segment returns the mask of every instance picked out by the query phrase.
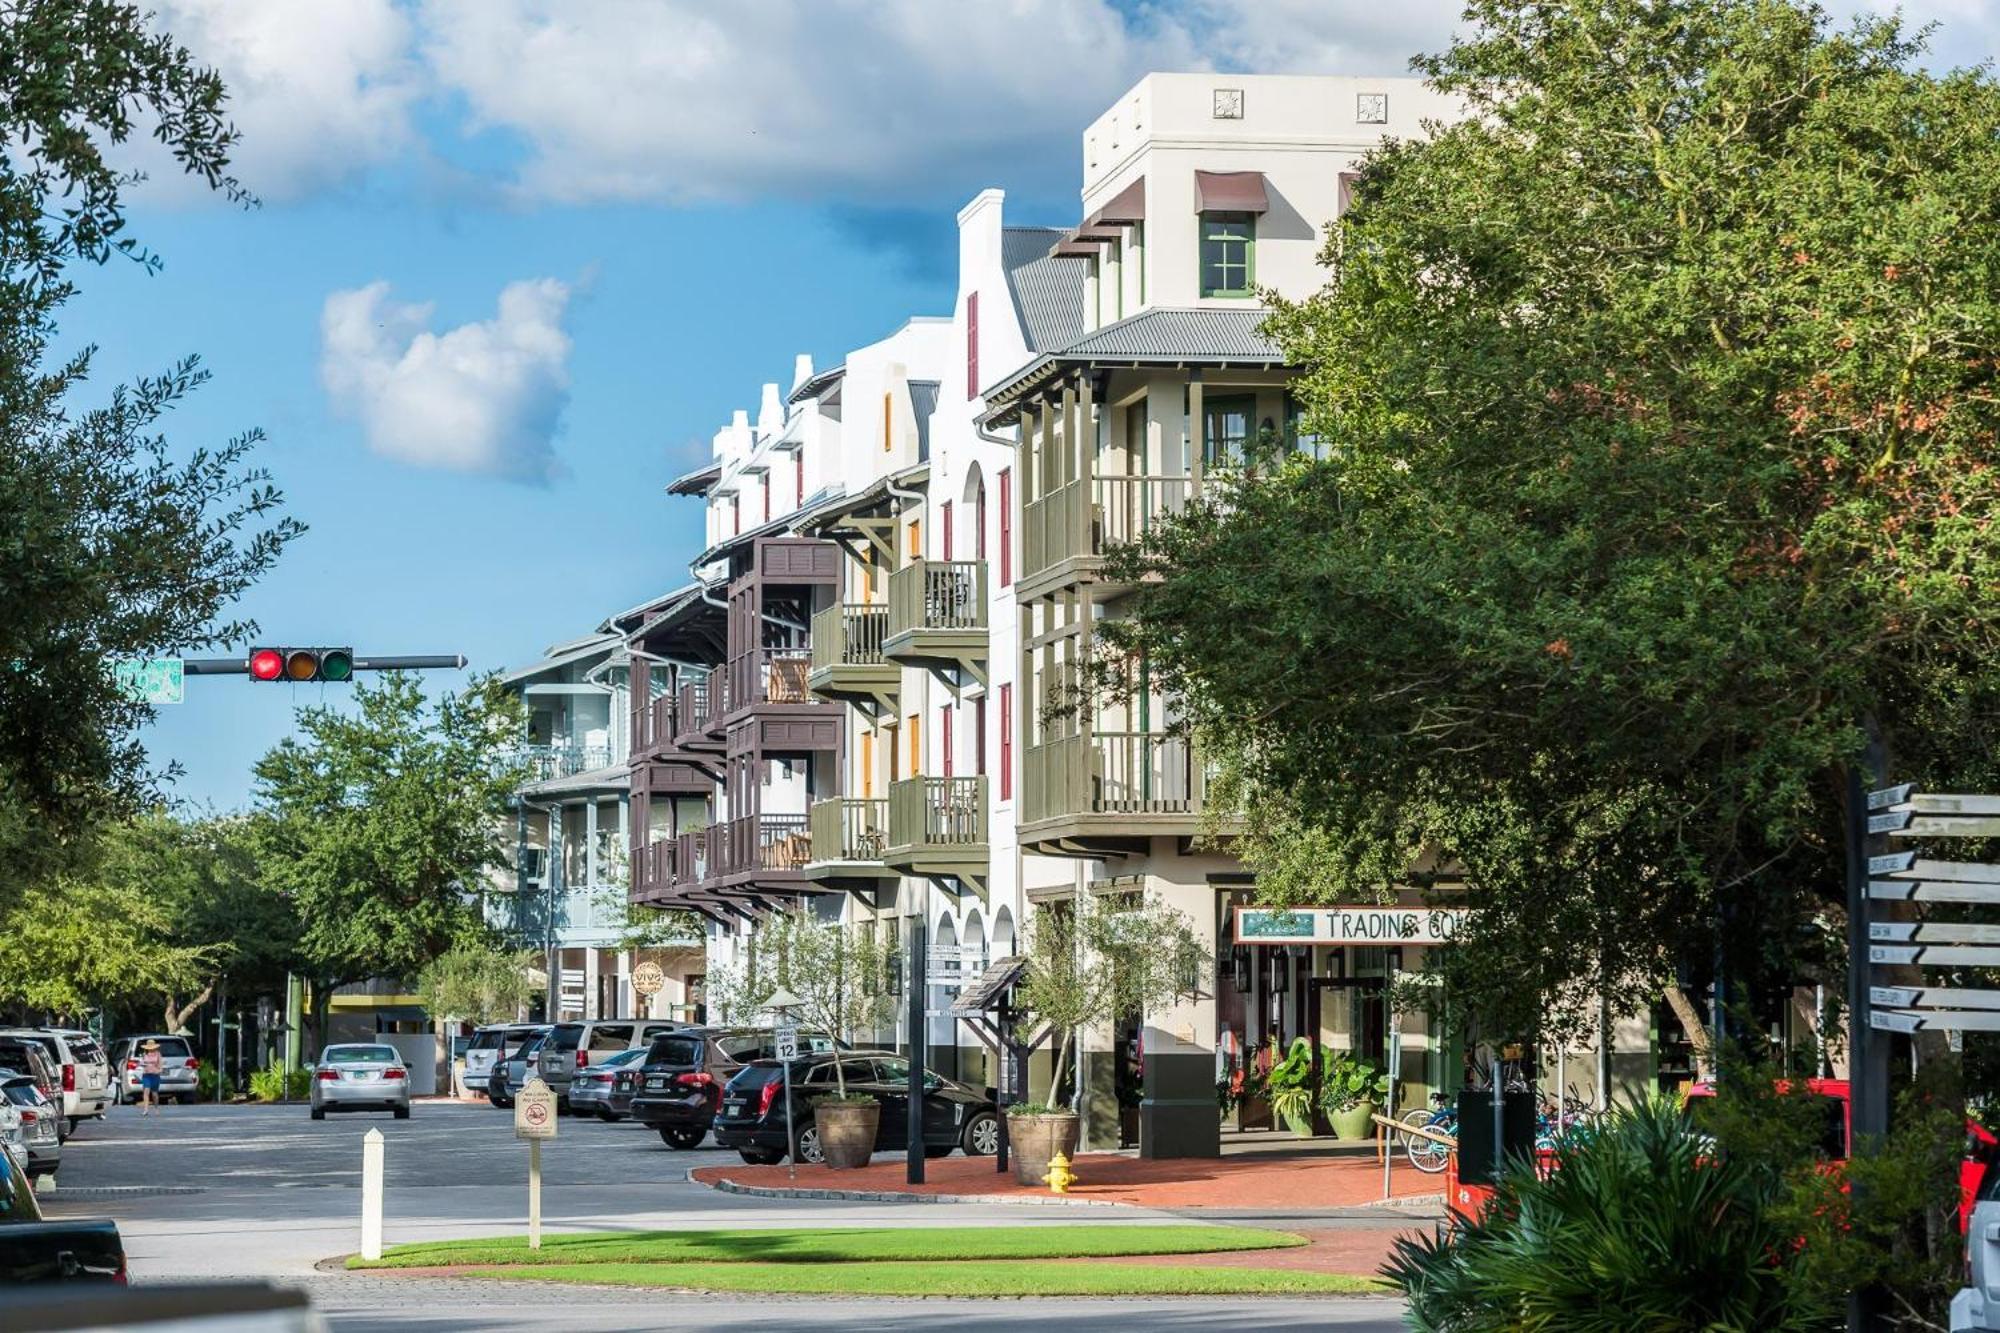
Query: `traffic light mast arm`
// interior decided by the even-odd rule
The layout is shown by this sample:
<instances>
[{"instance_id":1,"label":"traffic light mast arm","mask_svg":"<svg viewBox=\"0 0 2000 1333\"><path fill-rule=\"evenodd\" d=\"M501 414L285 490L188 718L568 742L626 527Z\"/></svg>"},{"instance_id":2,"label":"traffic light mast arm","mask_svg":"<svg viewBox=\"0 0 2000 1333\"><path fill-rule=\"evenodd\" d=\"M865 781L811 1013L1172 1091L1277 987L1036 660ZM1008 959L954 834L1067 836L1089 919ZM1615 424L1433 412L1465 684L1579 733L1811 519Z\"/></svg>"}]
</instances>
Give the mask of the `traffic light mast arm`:
<instances>
[{"instance_id":1,"label":"traffic light mast arm","mask_svg":"<svg viewBox=\"0 0 2000 1333\"><path fill-rule=\"evenodd\" d=\"M468 659L462 655L411 655L364 657L356 656L352 661L353 670L395 670L462 669L468 665ZM246 657L227 658L191 658L185 660L184 671L189 675L249 674L249 665Z\"/></svg>"}]
</instances>

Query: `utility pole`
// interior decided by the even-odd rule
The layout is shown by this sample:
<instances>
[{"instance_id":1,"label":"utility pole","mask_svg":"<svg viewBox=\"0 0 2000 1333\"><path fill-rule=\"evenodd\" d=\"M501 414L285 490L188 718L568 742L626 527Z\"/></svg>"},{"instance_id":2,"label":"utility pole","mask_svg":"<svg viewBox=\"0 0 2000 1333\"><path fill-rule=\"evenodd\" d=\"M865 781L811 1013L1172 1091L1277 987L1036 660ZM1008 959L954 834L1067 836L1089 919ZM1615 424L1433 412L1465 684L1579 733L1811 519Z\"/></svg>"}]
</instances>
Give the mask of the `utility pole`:
<instances>
[{"instance_id":1,"label":"utility pole","mask_svg":"<svg viewBox=\"0 0 2000 1333\"><path fill-rule=\"evenodd\" d=\"M923 1131L923 1102L927 1045L927 960L924 916L911 918L909 978L907 992L910 1056L908 1063L906 1181L910 1184L924 1184L926 1159Z\"/></svg>"}]
</instances>

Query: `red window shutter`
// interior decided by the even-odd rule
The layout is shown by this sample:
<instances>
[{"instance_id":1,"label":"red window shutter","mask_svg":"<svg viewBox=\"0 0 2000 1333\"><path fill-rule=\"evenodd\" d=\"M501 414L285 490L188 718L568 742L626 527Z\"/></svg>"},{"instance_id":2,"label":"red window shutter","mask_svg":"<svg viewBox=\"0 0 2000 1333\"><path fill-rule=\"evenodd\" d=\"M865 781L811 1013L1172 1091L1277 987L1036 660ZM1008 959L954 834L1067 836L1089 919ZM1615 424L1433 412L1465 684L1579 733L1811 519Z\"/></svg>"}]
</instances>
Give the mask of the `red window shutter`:
<instances>
[{"instance_id":1,"label":"red window shutter","mask_svg":"<svg viewBox=\"0 0 2000 1333\"><path fill-rule=\"evenodd\" d=\"M942 530L942 558L946 561L953 560L953 503L947 499L941 506Z\"/></svg>"},{"instance_id":2,"label":"red window shutter","mask_svg":"<svg viewBox=\"0 0 2000 1333\"><path fill-rule=\"evenodd\" d=\"M975 741L974 752L975 775L985 776L987 772L987 738L986 733L987 713L986 698L982 696L974 700Z\"/></svg>"},{"instance_id":3,"label":"red window shutter","mask_svg":"<svg viewBox=\"0 0 2000 1333\"><path fill-rule=\"evenodd\" d=\"M768 472L760 477L761 494L763 511L763 517L762 521L768 523L771 518L770 479Z\"/></svg>"},{"instance_id":4,"label":"red window shutter","mask_svg":"<svg viewBox=\"0 0 2000 1333\"><path fill-rule=\"evenodd\" d=\"M802 447L795 455L794 471L795 475L795 506L802 507L804 500L804 455Z\"/></svg>"},{"instance_id":5,"label":"red window shutter","mask_svg":"<svg viewBox=\"0 0 2000 1333\"><path fill-rule=\"evenodd\" d=\"M1004 683L999 688L999 791L1001 800L1011 800L1013 787L1012 778L1013 737L1012 718L1012 684Z\"/></svg>"},{"instance_id":6,"label":"red window shutter","mask_svg":"<svg viewBox=\"0 0 2000 1333\"><path fill-rule=\"evenodd\" d=\"M941 772L943 777L948 778L953 777L954 765L954 732L953 723L955 710L949 706L940 707L940 726Z\"/></svg>"},{"instance_id":7,"label":"red window shutter","mask_svg":"<svg viewBox=\"0 0 2000 1333\"><path fill-rule=\"evenodd\" d=\"M1000 587L1010 586L1012 573L1011 536L1012 532L1011 489L1011 469L1002 469L999 473L999 541Z\"/></svg>"},{"instance_id":8,"label":"red window shutter","mask_svg":"<svg viewBox=\"0 0 2000 1333\"><path fill-rule=\"evenodd\" d=\"M967 344L967 396L969 400L979 397L979 315L978 295L976 291L968 294L966 310Z\"/></svg>"}]
</instances>

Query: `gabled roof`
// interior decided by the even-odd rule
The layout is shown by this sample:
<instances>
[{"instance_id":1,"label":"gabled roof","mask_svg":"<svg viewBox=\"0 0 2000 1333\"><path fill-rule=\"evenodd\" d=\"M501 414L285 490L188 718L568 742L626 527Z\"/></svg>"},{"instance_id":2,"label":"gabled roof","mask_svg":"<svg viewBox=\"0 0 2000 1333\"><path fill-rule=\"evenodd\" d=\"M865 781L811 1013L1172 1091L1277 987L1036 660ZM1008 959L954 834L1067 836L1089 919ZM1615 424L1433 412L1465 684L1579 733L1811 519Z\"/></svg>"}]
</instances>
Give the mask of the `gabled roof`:
<instances>
[{"instance_id":1,"label":"gabled roof","mask_svg":"<svg viewBox=\"0 0 2000 1333\"><path fill-rule=\"evenodd\" d=\"M1034 227L1005 227L1002 231L1002 261L1012 299L1030 352L1045 352L1074 340L1083 333L1083 297L1090 261L1081 257L1049 255L1050 248L1066 235L1062 228Z\"/></svg>"},{"instance_id":2,"label":"gabled roof","mask_svg":"<svg viewBox=\"0 0 2000 1333\"><path fill-rule=\"evenodd\" d=\"M1020 396L1064 368L1080 366L1239 366L1276 367L1285 364L1281 349L1261 331L1270 311L1260 306L1150 309L1083 334L1061 347L1044 353L1005 380L985 390L989 423L1002 424L1013 419Z\"/></svg>"},{"instance_id":3,"label":"gabled roof","mask_svg":"<svg viewBox=\"0 0 2000 1333\"><path fill-rule=\"evenodd\" d=\"M844 377L845 367L843 363L812 375L800 383L787 398L788 403L796 404L806 399L816 397Z\"/></svg>"},{"instance_id":4,"label":"gabled roof","mask_svg":"<svg viewBox=\"0 0 2000 1333\"><path fill-rule=\"evenodd\" d=\"M673 480L666 488L670 495L705 495L719 478L722 465L718 462L710 462Z\"/></svg>"},{"instance_id":5,"label":"gabled roof","mask_svg":"<svg viewBox=\"0 0 2000 1333\"><path fill-rule=\"evenodd\" d=\"M505 672L500 679L501 686L512 685L561 668L600 657L608 656L615 651L622 652L624 641L622 636L608 633L597 633L585 638L552 647L544 658L534 663Z\"/></svg>"},{"instance_id":6,"label":"gabled roof","mask_svg":"<svg viewBox=\"0 0 2000 1333\"><path fill-rule=\"evenodd\" d=\"M607 617L600 627L600 632L611 633L621 632L626 633L672 613L678 608L699 595L699 584L686 584L667 593Z\"/></svg>"}]
</instances>

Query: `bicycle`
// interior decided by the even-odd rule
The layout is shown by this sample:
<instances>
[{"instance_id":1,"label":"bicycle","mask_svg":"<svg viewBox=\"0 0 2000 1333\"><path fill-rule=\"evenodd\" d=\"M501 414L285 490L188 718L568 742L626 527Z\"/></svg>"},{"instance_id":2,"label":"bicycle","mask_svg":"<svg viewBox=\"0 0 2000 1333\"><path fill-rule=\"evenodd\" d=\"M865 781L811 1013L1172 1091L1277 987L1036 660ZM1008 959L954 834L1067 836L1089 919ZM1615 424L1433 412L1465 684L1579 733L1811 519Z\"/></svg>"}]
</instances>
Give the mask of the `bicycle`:
<instances>
[{"instance_id":1,"label":"bicycle","mask_svg":"<svg viewBox=\"0 0 2000 1333\"><path fill-rule=\"evenodd\" d=\"M1450 1098L1441 1093L1432 1093L1432 1107L1409 1112L1399 1123L1403 1126L1446 1135L1455 1141L1458 1130L1458 1111ZM1419 1134L1404 1134L1404 1152L1413 1166L1427 1174L1442 1172L1448 1164L1453 1146Z\"/></svg>"}]
</instances>

